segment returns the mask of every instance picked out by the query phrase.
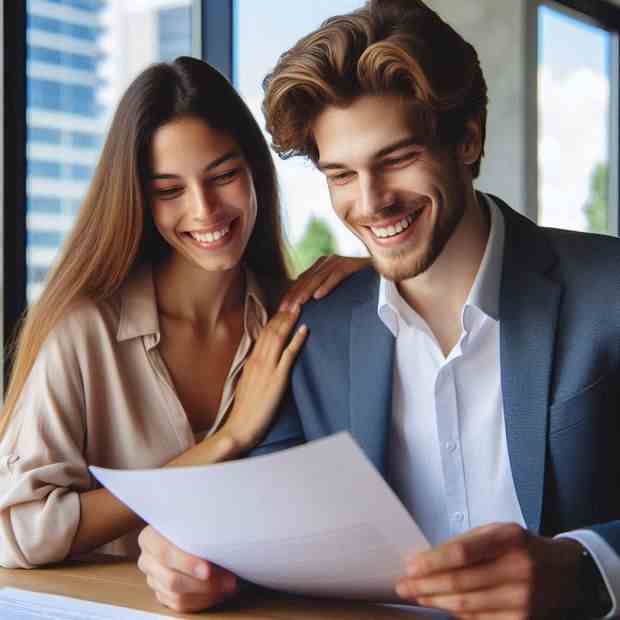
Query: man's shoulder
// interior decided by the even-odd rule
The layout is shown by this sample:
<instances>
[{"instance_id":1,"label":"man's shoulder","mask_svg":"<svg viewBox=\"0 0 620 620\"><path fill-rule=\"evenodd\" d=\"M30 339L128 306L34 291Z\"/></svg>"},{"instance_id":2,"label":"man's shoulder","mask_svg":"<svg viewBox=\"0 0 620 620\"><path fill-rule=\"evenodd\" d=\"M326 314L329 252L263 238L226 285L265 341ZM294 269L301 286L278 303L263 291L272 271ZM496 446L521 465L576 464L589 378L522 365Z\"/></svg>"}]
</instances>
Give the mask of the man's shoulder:
<instances>
[{"instance_id":1,"label":"man's shoulder","mask_svg":"<svg viewBox=\"0 0 620 620\"><path fill-rule=\"evenodd\" d=\"M556 269L560 271L564 276L575 280L584 285L594 286L597 282L605 286L611 282L620 283L620 274L618 268L620 261L620 239L614 236L549 228L541 228L558 260Z\"/></svg>"},{"instance_id":2,"label":"man's shoulder","mask_svg":"<svg viewBox=\"0 0 620 620\"><path fill-rule=\"evenodd\" d=\"M304 304L300 321L308 323L310 327L314 326L319 327L349 320L352 308L361 303L370 302L377 299L379 282L379 276L370 266L349 277L325 297L319 300L311 300Z\"/></svg>"}]
</instances>

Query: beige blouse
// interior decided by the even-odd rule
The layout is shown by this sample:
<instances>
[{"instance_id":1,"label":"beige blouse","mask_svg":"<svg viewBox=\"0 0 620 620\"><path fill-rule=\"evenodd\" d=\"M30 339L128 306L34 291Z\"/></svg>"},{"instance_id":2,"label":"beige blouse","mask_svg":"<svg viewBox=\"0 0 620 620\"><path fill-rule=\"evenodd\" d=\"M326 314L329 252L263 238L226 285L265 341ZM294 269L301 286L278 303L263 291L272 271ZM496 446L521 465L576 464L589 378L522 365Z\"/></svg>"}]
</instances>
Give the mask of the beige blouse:
<instances>
[{"instance_id":1,"label":"beige blouse","mask_svg":"<svg viewBox=\"0 0 620 620\"><path fill-rule=\"evenodd\" d=\"M0 565L6 567L31 567L64 559L68 554L80 520L79 493L95 489L99 486L88 470L89 465L126 469L159 467L193 446L196 440L158 348L160 337L154 285L150 267L142 267L126 283L119 293L104 303L84 303L68 315L52 332L40 352L0 444ZM248 272L245 300L244 333L224 386L222 399L212 433L220 426L233 401L235 386L253 343L267 319L263 296L254 277ZM135 557L138 551L136 531L101 547L98 551Z\"/></svg>"}]
</instances>

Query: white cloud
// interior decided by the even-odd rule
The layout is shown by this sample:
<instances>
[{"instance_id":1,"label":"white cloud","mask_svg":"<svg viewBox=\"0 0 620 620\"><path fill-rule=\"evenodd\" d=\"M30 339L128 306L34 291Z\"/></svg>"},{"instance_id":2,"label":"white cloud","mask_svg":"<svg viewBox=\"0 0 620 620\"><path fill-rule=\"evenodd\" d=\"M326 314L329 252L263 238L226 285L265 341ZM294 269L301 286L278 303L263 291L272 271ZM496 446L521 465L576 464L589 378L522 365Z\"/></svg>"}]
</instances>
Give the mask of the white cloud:
<instances>
[{"instance_id":1,"label":"white cloud","mask_svg":"<svg viewBox=\"0 0 620 620\"><path fill-rule=\"evenodd\" d=\"M579 69L569 74L563 79L557 79L549 68L541 67L539 74L539 197L539 222L544 225L566 228L586 229L586 223L582 208L588 197L591 173L596 163L608 160L609 120L609 82L605 75L586 68Z\"/></svg>"}]
</instances>

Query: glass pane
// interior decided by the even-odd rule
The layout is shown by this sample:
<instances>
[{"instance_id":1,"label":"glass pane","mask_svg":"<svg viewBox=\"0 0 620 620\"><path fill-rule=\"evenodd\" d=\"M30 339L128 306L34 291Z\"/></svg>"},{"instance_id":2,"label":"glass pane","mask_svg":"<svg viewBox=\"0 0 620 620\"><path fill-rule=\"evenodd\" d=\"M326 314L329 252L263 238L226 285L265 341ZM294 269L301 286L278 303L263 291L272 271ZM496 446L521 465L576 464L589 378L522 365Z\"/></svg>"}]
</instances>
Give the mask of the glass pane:
<instances>
[{"instance_id":1,"label":"glass pane","mask_svg":"<svg viewBox=\"0 0 620 620\"><path fill-rule=\"evenodd\" d=\"M585 231L608 232L608 184L610 109L610 63L611 35L605 31L546 6L539 8L539 102L539 222L543 225Z\"/></svg>"},{"instance_id":2,"label":"glass pane","mask_svg":"<svg viewBox=\"0 0 620 620\"><path fill-rule=\"evenodd\" d=\"M27 118L28 126L27 149L27 241L28 301L32 301L39 293L49 268L57 255L58 249L71 226L94 169L110 117L121 94L136 74L152 62L172 59L179 55L190 55L192 50L192 0L27 0Z\"/></svg>"},{"instance_id":3,"label":"glass pane","mask_svg":"<svg viewBox=\"0 0 620 620\"><path fill-rule=\"evenodd\" d=\"M319 26L324 19L337 14L349 12L362 6L361 0L313 0L309 2L288 2L284 0L235 0L234 57L235 85L263 128L265 124L261 110L262 94L261 82L265 75L272 69L281 53L292 45L300 38ZM281 188L284 222L288 241L293 246L295 266L301 271L322 253L335 251L350 255L366 255L364 247L340 222L332 210L324 178L311 164L299 158L283 161L274 155Z\"/></svg>"}]
</instances>

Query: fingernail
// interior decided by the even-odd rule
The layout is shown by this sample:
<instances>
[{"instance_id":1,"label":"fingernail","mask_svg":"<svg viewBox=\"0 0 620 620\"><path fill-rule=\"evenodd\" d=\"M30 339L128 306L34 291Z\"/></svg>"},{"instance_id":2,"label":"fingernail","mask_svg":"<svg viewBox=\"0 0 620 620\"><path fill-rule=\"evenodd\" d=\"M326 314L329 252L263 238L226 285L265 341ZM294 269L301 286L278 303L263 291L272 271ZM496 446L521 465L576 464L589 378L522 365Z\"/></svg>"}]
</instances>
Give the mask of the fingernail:
<instances>
[{"instance_id":1,"label":"fingernail","mask_svg":"<svg viewBox=\"0 0 620 620\"><path fill-rule=\"evenodd\" d=\"M422 570L420 563L415 560L409 560L406 564L406 572L409 577L417 576L421 574Z\"/></svg>"},{"instance_id":2,"label":"fingernail","mask_svg":"<svg viewBox=\"0 0 620 620\"><path fill-rule=\"evenodd\" d=\"M407 584L403 582L401 582L397 584L396 589L397 594L402 598L406 598L409 594L409 590Z\"/></svg>"},{"instance_id":3,"label":"fingernail","mask_svg":"<svg viewBox=\"0 0 620 620\"><path fill-rule=\"evenodd\" d=\"M294 303L289 307L289 311L292 313L296 313L299 312L300 308L300 306L298 303Z\"/></svg>"},{"instance_id":4,"label":"fingernail","mask_svg":"<svg viewBox=\"0 0 620 620\"><path fill-rule=\"evenodd\" d=\"M282 303L279 307L279 311L283 312L288 310L288 303Z\"/></svg>"},{"instance_id":5,"label":"fingernail","mask_svg":"<svg viewBox=\"0 0 620 620\"><path fill-rule=\"evenodd\" d=\"M236 590L237 586L237 580L233 575L229 575L224 578L222 586L225 593L228 594L232 593Z\"/></svg>"},{"instance_id":6,"label":"fingernail","mask_svg":"<svg viewBox=\"0 0 620 620\"><path fill-rule=\"evenodd\" d=\"M193 574L196 578L201 579L207 579L209 574L208 565L202 563L194 566L193 570Z\"/></svg>"}]
</instances>

